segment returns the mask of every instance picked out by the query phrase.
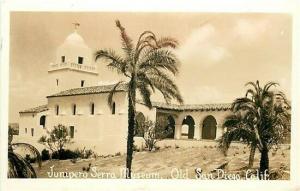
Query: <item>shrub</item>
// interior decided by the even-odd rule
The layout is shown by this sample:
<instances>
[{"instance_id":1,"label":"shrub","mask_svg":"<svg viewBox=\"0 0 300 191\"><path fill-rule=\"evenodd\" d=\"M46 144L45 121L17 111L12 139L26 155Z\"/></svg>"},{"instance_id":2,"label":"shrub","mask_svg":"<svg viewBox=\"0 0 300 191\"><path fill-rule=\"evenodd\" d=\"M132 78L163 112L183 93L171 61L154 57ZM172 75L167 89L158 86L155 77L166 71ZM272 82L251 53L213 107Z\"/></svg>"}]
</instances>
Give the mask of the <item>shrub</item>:
<instances>
[{"instance_id":1,"label":"shrub","mask_svg":"<svg viewBox=\"0 0 300 191\"><path fill-rule=\"evenodd\" d=\"M41 156L43 161L48 160L50 159L50 155L48 150L44 149L43 149L41 153Z\"/></svg>"},{"instance_id":2,"label":"shrub","mask_svg":"<svg viewBox=\"0 0 300 191\"><path fill-rule=\"evenodd\" d=\"M62 149L60 153L57 151L53 152L52 157L54 159L64 160L68 159L72 159L79 158L80 156L80 154L74 151L72 151L68 149L64 150L66 149Z\"/></svg>"},{"instance_id":3,"label":"shrub","mask_svg":"<svg viewBox=\"0 0 300 191\"><path fill-rule=\"evenodd\" d=\"M181 148L177 145L175 145L175 149Z\"/></svg>"},{"instance_id":4,"label":"shrub","mask_svg":"<svg viewBox=\"0 0 300 191\"><path fill-rule=\"evenodd\" d=\"M52 131L47 131L47 136L42 136L38 141L38 143L42 144L47 148L52 151L52 153L60 154L64 152L65 151L63 151L66 146L67 145L73 143L71 140L71 137L69 136L69 132L67 127L63 125L59 124L58 126L54 126L54 129L50 130ZM64 158L63 155L62 158ZM59 156L58 158L60 158Z\"/></svg>"},{"instance_id":5,"label":"shrub","mask_svg":"<svg viewBox=\"0 0 300 191\"><path fill-rule=\"evenodd\" d=\"M121 154L122 153L119 152L115 153L115 156L121 156Z\"/></svg>"},{"instance_id":6,"label":"shrub","mask_svg":"<svg viewBox=\"0 0 300 191\"><path fill-rule=\"evenodd\" d=\"M145 140L146 148L149 150L147 151L152 151L155 147L157 142L162 140L162 139L166 138L172 133L172 129L170 128L166 128L165 123L166 123L165 119L160 119L155 122L152 121L147 118L136 127L138 127L138 131L143 135L144 142Z\"/></svg>"},{"instance_id":7,"label":"shrub","mask_svg":"<svg viewBox=\"0 0 300 191\"><path fill-rule=\"evenodd\" d=\"M91 149L87 149L86 151L85 146L81 151L79 148L75 149L74 153L77 155L79 155L77 156L83 159L86 159L91 157L94 153Z\"/></svg>"}]
</instances>

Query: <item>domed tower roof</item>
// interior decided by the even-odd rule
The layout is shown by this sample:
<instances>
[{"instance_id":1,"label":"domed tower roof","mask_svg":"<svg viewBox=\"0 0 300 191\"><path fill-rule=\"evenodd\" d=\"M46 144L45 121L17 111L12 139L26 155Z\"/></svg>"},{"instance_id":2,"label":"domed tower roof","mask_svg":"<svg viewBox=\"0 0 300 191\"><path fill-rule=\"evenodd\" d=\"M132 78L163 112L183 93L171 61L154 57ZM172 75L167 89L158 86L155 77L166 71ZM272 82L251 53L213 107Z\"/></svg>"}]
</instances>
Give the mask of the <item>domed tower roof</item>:
<instances>
[{"instance_id":1,"label":"domed tower roof","mask_svg":"<svg viewBox=\"0 0 300 191\"><path fill-rule=\"evenodd\" d=\"M67 45L67 44L80 46L84 47L88 47L85 42L83 38L79 35L76 29L75 30L75 31L66 37L66 38L63 44Z\"/></svg>"},{"instance_id":2,"label":"domed tower roof","mask_svg":"<svg viewBox=\"0 0 300 191\"><path fill-rule=\"evenodd\" d=\"M57 50L56 63L75 63L85 65L94 65L92 53L92 50L88 47L83 38L77 31L77 27L80 25L75 25L75 29L72 33L67 36L61 45L62 46L59 46Z\"/></svg>"}]
</instances>

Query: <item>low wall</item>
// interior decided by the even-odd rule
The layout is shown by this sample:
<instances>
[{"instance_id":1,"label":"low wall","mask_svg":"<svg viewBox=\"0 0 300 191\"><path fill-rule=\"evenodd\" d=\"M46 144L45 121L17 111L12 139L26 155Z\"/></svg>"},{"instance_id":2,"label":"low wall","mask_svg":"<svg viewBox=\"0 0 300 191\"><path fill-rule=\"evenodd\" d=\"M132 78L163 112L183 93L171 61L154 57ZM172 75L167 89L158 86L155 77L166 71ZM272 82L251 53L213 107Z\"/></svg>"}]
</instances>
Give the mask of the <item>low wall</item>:
<instances>
[{"instance_id":1,"label":"low wall","mask_svg":"<svg viewBox=\"0 0 300 191\"><path fill-rule=\"evenodd\" d=\"M207 146L218 147L218 142L215 140L207 140L201 139L203 140L179 139L165 139L158 142L157 141L157 146L162 147L160 148L169 147L173 147L173 148L177 147L182 148L201 147ZM139 148L145 147L145 142L143 138L141 137L135 137L135 142L134 144ZM239 142L232 142L231 146L246 146L246 144ZM284 148L290 148L290 144L281 144L277 147Z\"/></svg>"}]
</instances>

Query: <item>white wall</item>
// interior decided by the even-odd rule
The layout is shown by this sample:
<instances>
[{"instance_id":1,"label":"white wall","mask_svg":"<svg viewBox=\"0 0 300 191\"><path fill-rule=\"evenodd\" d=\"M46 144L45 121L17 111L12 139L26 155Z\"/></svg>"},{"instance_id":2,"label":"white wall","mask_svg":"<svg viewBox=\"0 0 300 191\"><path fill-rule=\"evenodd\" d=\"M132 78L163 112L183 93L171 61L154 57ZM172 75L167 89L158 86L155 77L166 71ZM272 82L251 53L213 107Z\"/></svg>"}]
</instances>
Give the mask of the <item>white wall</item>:
<instances>
[{"instance_id":1,"label":"white wall","mask_svg":"<svg viewBox=\"0 0 300 191\"><path fill-rule=\"evenodd\" d=\"M51 94L58 93L58 92L73 88L80 88L81 86L81 80L84 80L84 87L94 86L97 85L98 79L98 74L83 72L75 70L67 69L62 69L60 70L50 71L48 77L50 84L49 90L51 90ZM58 78L58 86L57 83L56 78L57 80Z\"/></svg>"}]
</instances>

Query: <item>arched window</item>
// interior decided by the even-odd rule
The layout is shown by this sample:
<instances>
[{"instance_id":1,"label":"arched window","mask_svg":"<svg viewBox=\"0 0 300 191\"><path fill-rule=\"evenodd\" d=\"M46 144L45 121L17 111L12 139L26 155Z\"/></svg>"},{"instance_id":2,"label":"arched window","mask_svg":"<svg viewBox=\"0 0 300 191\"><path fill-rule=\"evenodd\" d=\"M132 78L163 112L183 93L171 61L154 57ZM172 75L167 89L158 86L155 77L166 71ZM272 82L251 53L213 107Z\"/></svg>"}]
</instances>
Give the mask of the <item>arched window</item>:
<instances>
[{"instance_id":1,"label":"arched window","mask_svg":"<svg viewBox=\"0 0 300 191\"><path fill-rule=\"evenodd\" d=\"M43 126L44 129L46 121L46 116L44 115L43 114L40 118L40 126Z\"/></svg>"},{"instance_id":2,"label":"arched window","mask_svg":"<svg viewBox=\"0 0 300 191\"><path fill-rule=\"evenodd\" d=\"M203 121L202 134L202 139L209 139L214 140L216 137L217 123L215 118L211 115L207 116Z\"/></svg>"},{"instance_id":3,"label":"arched window","mask_svg":"<svg viewBox=\"0 0 300 191\"><path fill-rule=\"evenodd\" d=\"M169 133L167 137L168 138L174 138L175 134L175 122L174 118L170 115L169 117L168 115L167 122L168 120L168 124L166 128L166 129Z\"/></svg>"},{"instance_id":4,"label":"arched window","mask_svg":"<svg viewBox=\"0 0 300 191\"><path fill-rule=\"evenodd\" d=\"M116 106L115 102L113 102L112 109L112 114L114 115L116 112Z\"/></svg>"},{"instance_id":5,"label":"arched window","mask_svg":"<svg viewBox=\"0 0 300 191\"><path fill-rule=\"evenodd\" d=\"M72 109L72 114L75 115L76 115L76 104L73 104Z\"/></svg>"},{"instance_id":6,"label":"arched window","mask_svg":"<svg viewBox=\"0 0 300 191\"><path fill-rule=\"evenodd\" d=\"M94 115L95 106L94 103L91 103L90 106L90 114L93 115Z\"/></svg>"},{"instance_id":7,"label":"arched window","mask_svg":"<svg viewBox=\"0 0 300 191\"><path fill-rule=\"evenodd\" d=\"M193 139L194 137L194 133L195 123L193 117L192 117L189 115L185 117L182 123L182 134L180 135L185 136L187 136L188 139Z\"/></svg>"},{"instance_id":8,"label":"arched window","mask_svg":"<svg viewBox=\"0 0 300 191\"><path fill-rule=\"evenodd\" d=\"M55 107L55 111L56 115L59 115L59 105L56 105Z\"/></svg>"}]
</instances>

